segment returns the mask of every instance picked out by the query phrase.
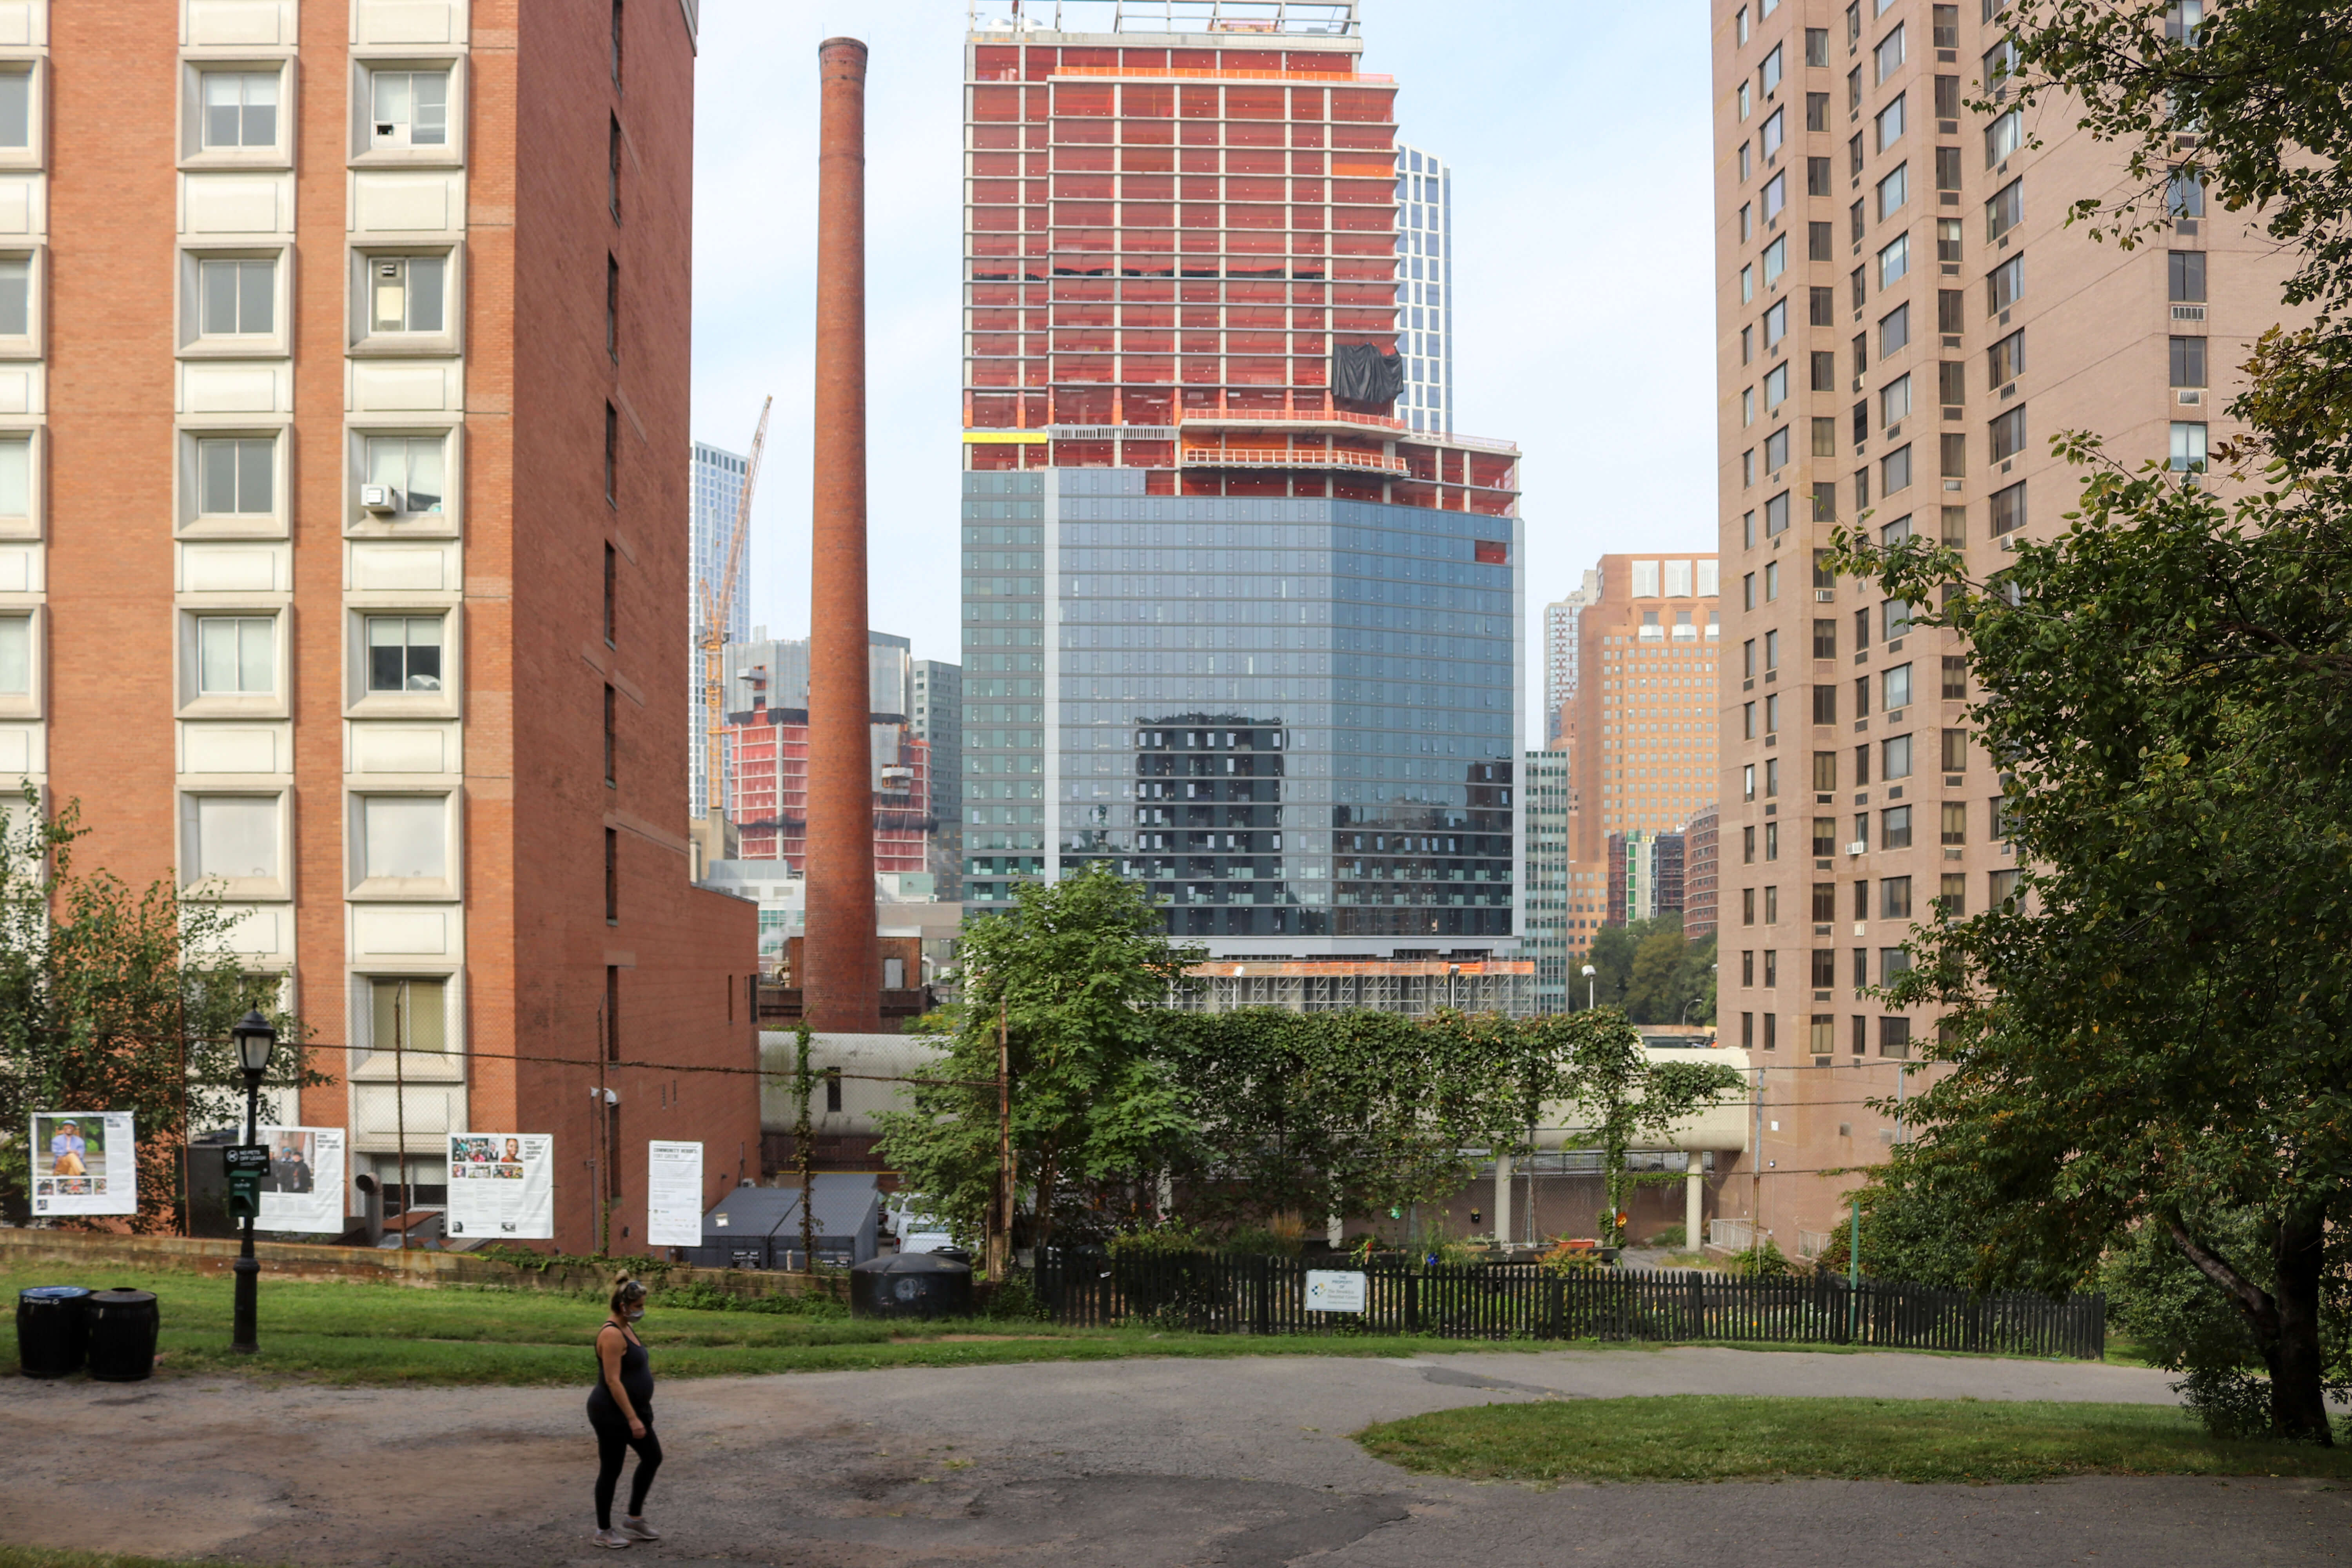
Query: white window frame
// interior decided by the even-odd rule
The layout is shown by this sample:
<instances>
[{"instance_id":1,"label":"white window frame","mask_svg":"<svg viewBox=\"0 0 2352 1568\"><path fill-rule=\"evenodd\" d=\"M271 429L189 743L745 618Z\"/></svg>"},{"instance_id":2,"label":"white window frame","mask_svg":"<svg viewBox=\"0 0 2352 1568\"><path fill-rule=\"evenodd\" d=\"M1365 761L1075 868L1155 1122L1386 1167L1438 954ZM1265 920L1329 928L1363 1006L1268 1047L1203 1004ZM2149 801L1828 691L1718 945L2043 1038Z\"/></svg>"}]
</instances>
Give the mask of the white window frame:
<instances>
[{"instance_id":1,"label":"white window frame","mask_svg":"<svg viewBox=\"0 0 2352 1568\"><path fill-rule=\"evenodd\" d=\"M217 426L182 426L178 431L178 458L175 473L175 513L180 535L191 538L286 538L289 533L290 433L286 424L237 424ZM198 441L215 438L268 439L273 441L272 508L267 512L209 514L200 511L202 499Z\"/></svg>"},{"instance_id":2,"label":"white window frame","mask_svg":"<svg viewBox=\"0 0 2352 1568\"><path fill-rule=\"evenodd\" d=\"M182 719L242 718L285 718L290 714L289 614L283 601L248 601L181 605L178 609L178 633L174 639L176 713ZM205 693L202 691L198 621L211 616L268 617L272 621L271 650L273 689L260 693Z\"/></svg>"},{"instance_id":3,"label":"white window frame","mask_svg":"<svg viewBox=\"0 0 2352 1568\"><path fill-rule=\"evenodd\" d=\"M181 62L179 165L184 169L257 168L284 169L292 167L292 127L298 121L296 61L291 57L268 55L243 56L185 56ZM276 142L267 147L207 148L204 142L203 76L222 71L259 74L275 72L279 77Z\"/></svg>"},{"instance_id":4,"label":"white window frame","mask_svg":"<svg viewBox=\"0 0 2352 1568\"><path fill-rule=\"evenodd\" d=\"M177 338L179 358L290 358L290 321L293 301L292 280L295 249L289 243L247 242L197 246L184 244L180 249ZM207 335L202 331L200 264L205 260L268 259L274 262L273 328L269 332Z\"/></svg>"},{"instance_id":5,"label":"white window frame","mask_svg":"<svg viewBox=\"0 0 2352 1568\"><path fill-rule=\"evenodd\" d=\"M454 240L437 243L373 244L351 248L348 270L347 351L355 355L380 356L424 355L446 358L463 353L462 326L465 315L466 260L462 243ZM444 282L444 326L439 331L376 333L373 329L373 261L416 258L442 257L446 262Z\"/></svg>"},{"instance_id":6,"label":"white window frame","mask_svg":"<svg viewBox=\"0 0 2352 1568\"><path fill-rule=\"evenodd\" d=\"M34 425L15 426L0 425L0 441L24 440L27 447L27 511L22 515L0 515L0 540L38 540L44 536L46 510L46 467L47 433L45 426Z\"/></svg>"},{"instance_id":7,"label":"white window frame","mask_svg":"<svg viewBox=\"0 0 2352 1568\"><path fill-rule=\"evenodd\" d=\"M46 167L49 113L48 61L45 56L0 56L0 71L29 75L27 146L21 148L0 147L0 170L14 171L39 170Z\"/></svg>"},{"instance_id":8,"label":"white window frame","mask_svg":"<svg viewBox=\"0 0 2352 1568\"><path fill-rule=\"evenodd\" d=\"M290 898L289 868L294 856L287 788L282 787L183 789L178 795L175 828L175 864L179 884L184 889L226 900L282 900ZM278 876L259 878L192 877L187 873L195 858L195 801L205 796L236 796L269 799L275 805Z\"/></svg>"},{"instance_id":9,"label":"white window frame","mask_svg":"<svg viewBox=\"0 0 2352 1568\"><path fill-rule=\"evenodd\" d=\"M452 719L461 715L459 690L463 668L463 618L460 605L405 598L387 598L383 602L347 603L345 614L345 714L355 718ZM443 622L443 687L438 692L379 692L369 689L369 654L366 622L373 616L437 617Z\"/></svg>"},{"instance_id":10,"label":"white window frame","mask_svg":"<svg viewBox=\"0 0 2352 1568\"><path fill-rule=\"evenodd\" d=\"M45 353L48 264L48 247L39 243L13 244L0 243L0 258L26 260L27 267L26 332L0 335L0 360L38 359Z\"/></svg>"},{"instance_id":11,"label":"white window frame","mask_svg":"<svg viewBox=\"0 0 2352 1568\"><path fill-rule=\"evenodd\" d=\"M461 532L464 473L463 426L457 422L408 422L347 426L346 534L352 536L419 538L455 537ZM444 491L441 512L376 514L364 511L361 505L361 489L367 481L367 441L373 437L441 437L444 447Z\"/></svg>"},{"instance_id":12,"label":"white window frame","mask_svg":"<svg viewBox=\"0 0 2352 1568\"><path fill-rule=\"evenodd\" d=\"M447 902L462 898L464 847L461 837L462 795L457 789L445 786L415 788L387 787L347 791L345 798L346 885L349 898L373 900ZM366 873L366 802L378 798L438 800L443 815L445 874L437 878L369 877Z\"/></svg>"},{"instance_id":13,"label":"white window frame","mask_svg":"<svg viewBox=\"0 0 2352 1568\"><path fill-rule=\"evenodd\" d=\"M27 691L21 693L0 692L0 720L39 720L45 716L47 605L33 602L0 603L0 616L26 618L29 621L28 638Z\"/></svg>"},{"instance_id":14,"label":"white window frame","mask_svg":"<svg viewBox=\"0 0 2352 1568\"><path fill-rule=\"evenodd\" d=\"M461 166L466 163L469 102L468 60L464 54L419 53L412 50L368 50L353 55L349 92L349 163L351 166ZM373 75L380 71L446 71L448 76L448 141L445 146L377 148L373 135Z\"/></svg>"},{"instance_id":15,"label":"white window frame","mask_svg":"<svg viewBox=\"0 0 2352 1568\"><path fill-rule=\"evenodd\" d=\"M373 1082L418 1081L463 1082L466 1058L464 975L462 968L438 960L412 966L393 960L348 970L349 1039L356 1043L349 1070L352 1079ZM448 1048L443 1052L407 1052L397 1064L389 1047L378 1052L373 1038L373 985L378 981L441 981L444 985L444 1034Z\"/></svg>"}]
</instances>

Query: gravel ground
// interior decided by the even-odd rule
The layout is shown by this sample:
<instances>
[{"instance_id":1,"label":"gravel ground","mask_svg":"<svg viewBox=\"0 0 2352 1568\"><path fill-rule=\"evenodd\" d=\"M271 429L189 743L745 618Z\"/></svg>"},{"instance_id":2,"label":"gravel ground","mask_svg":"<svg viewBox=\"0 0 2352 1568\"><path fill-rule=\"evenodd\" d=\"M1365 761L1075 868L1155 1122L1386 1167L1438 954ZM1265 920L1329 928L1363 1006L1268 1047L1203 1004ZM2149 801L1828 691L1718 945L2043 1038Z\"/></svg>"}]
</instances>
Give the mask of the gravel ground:
<instances>
[{"instance_id":1,"label":"gravel ground","mask_svg":"<svg viewBox=\"0 0 2352 1568\"><path fill-rule=\"evenodd\" d=\"M1837 1355L1693 1349L1475 1353L1382 1361L1307 1357L911 1369L666 1383L656 1397L667 1459L648 1512L668 1540L636 1551L680 1563L912 1568L955 1563L1356 1568L1676 1563L1719 1558L1749 1568L1802 1564L2126 1563L2134 1567L2352 1561L2352 1493L2311 1481L2097 1479L2034 1486L1953 1487L1820 1481L1530 1488L1420 1479L1367 1457L1345 1436L1370 1422L1468 1403L1688 1392L2169 1402L2165 1375L2142 1369L1895 1354ZM0 1382L0 1415L20 1436L0 1483L0 1539L26 1543L278 1563L528 1564L587 1561L593 1456L577 1389L335 1390L193 1375L137 1385Z\"/></svg>"}]
</instances>

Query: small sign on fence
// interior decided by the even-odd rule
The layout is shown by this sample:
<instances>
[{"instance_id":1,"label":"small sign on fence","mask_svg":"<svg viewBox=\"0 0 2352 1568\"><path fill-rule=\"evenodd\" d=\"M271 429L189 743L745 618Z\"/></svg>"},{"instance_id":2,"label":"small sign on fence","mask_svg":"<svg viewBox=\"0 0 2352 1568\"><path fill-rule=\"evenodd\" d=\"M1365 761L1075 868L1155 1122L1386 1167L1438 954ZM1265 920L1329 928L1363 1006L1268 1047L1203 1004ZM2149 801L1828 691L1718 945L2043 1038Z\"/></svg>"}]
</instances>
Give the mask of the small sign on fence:
<instances>
[{"instance_id":1,"label":"small sign on fence","mask_svg":"<svg viewBox=\"0 0 2352 1568\"><path fill-rule=\"evenodd\" d=\"M1310 1311L1333 1311L1361 1312L1366 1310L1366 1276L1363 1272L1309 1269L1306 1271L1305 1308Z\"/></svg>"}]
</instances>

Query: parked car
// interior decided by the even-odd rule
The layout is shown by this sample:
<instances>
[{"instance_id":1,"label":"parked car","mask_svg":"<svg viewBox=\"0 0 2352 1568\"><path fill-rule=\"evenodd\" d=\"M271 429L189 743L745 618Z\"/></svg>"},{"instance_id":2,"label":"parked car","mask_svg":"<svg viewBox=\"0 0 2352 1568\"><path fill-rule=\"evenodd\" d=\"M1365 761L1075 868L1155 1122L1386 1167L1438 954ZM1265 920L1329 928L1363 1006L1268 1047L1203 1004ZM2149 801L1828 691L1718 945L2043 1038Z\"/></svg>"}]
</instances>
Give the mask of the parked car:
<instances>
[{"instance_id":1,"label":"parked car","mask_svg":"<svg viewBox=\"0 0 2352 1568\"><path fill-rule=\"evenodd\" d=\"M926 1212L924 1194L901 1192L889 1196L886 1223L902 1253L935 1252L955 1248L955 1240L946 1223Z\"/></svg>"}]
</instances>

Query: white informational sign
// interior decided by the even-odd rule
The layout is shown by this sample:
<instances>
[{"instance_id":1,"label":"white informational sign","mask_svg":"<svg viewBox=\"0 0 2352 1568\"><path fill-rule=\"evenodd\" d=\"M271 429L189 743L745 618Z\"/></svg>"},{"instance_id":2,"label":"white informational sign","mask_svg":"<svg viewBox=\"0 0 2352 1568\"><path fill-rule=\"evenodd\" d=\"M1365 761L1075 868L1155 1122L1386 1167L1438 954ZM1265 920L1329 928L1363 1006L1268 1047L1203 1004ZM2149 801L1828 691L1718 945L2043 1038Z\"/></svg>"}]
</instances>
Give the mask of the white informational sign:
<instances>
[{"instance_id":1,"label":"white informational sign","mask_svg":"<svg viewBox=\"0 0 2352 1568\"><path fill-rule=\"evenodd\" d=\"M696 1142L650 1141L648 1163L646 1240L651 1246L696 1247L701 1245L702 1143Z\"/></svg>"},{"instance_id":2,"label":"white informational sign","mask_svg":"<svg viewBox=\"0 0 2352 1568\"><path fill-rule=\"evenodd\" d=\"M134 1215L137 1211L136 1152L132 1113L127 1112L37 1112L32 1116L31 1139L33 1180L32 1212L37 1216Z\"/></svg>"},{"instance_id":3,"label":"white informational sign","mask_svg":"<svg viewBox=\"0 0 2352 1568\"><path fill-rule=\"evenodd\" d=\"M545 1239L553 1237L551 1135L460 1132L448 1134L448 1179L445 1229L450 1237L495 1240Z\"/></svg>"},{"instance_id":4,"label":"white informational sign","mask_svg":"<svg viewBox=\"0 0 2352 1568\"><path fill-rule=\"evenodd\" d=\"M338 1128L266 1127L258 1130L258 1139L270 1153L270 1169L261 1186L257 1230L314 1234L341 1234L345 1223L345 1131Z\"/></svg>"},{"instance_id":5,"label":"white informational sign","mask_svg":"<svg viewBox=\"0 0 2352 1568\"><path fill-rule=\"evenodd\" d=\"M1366 1275L1360 1271L1307 1270L1305 1310L1311 1311L1334 1311L1362 1312L1367 1309Z\"/></svg>"}]
</instances>

